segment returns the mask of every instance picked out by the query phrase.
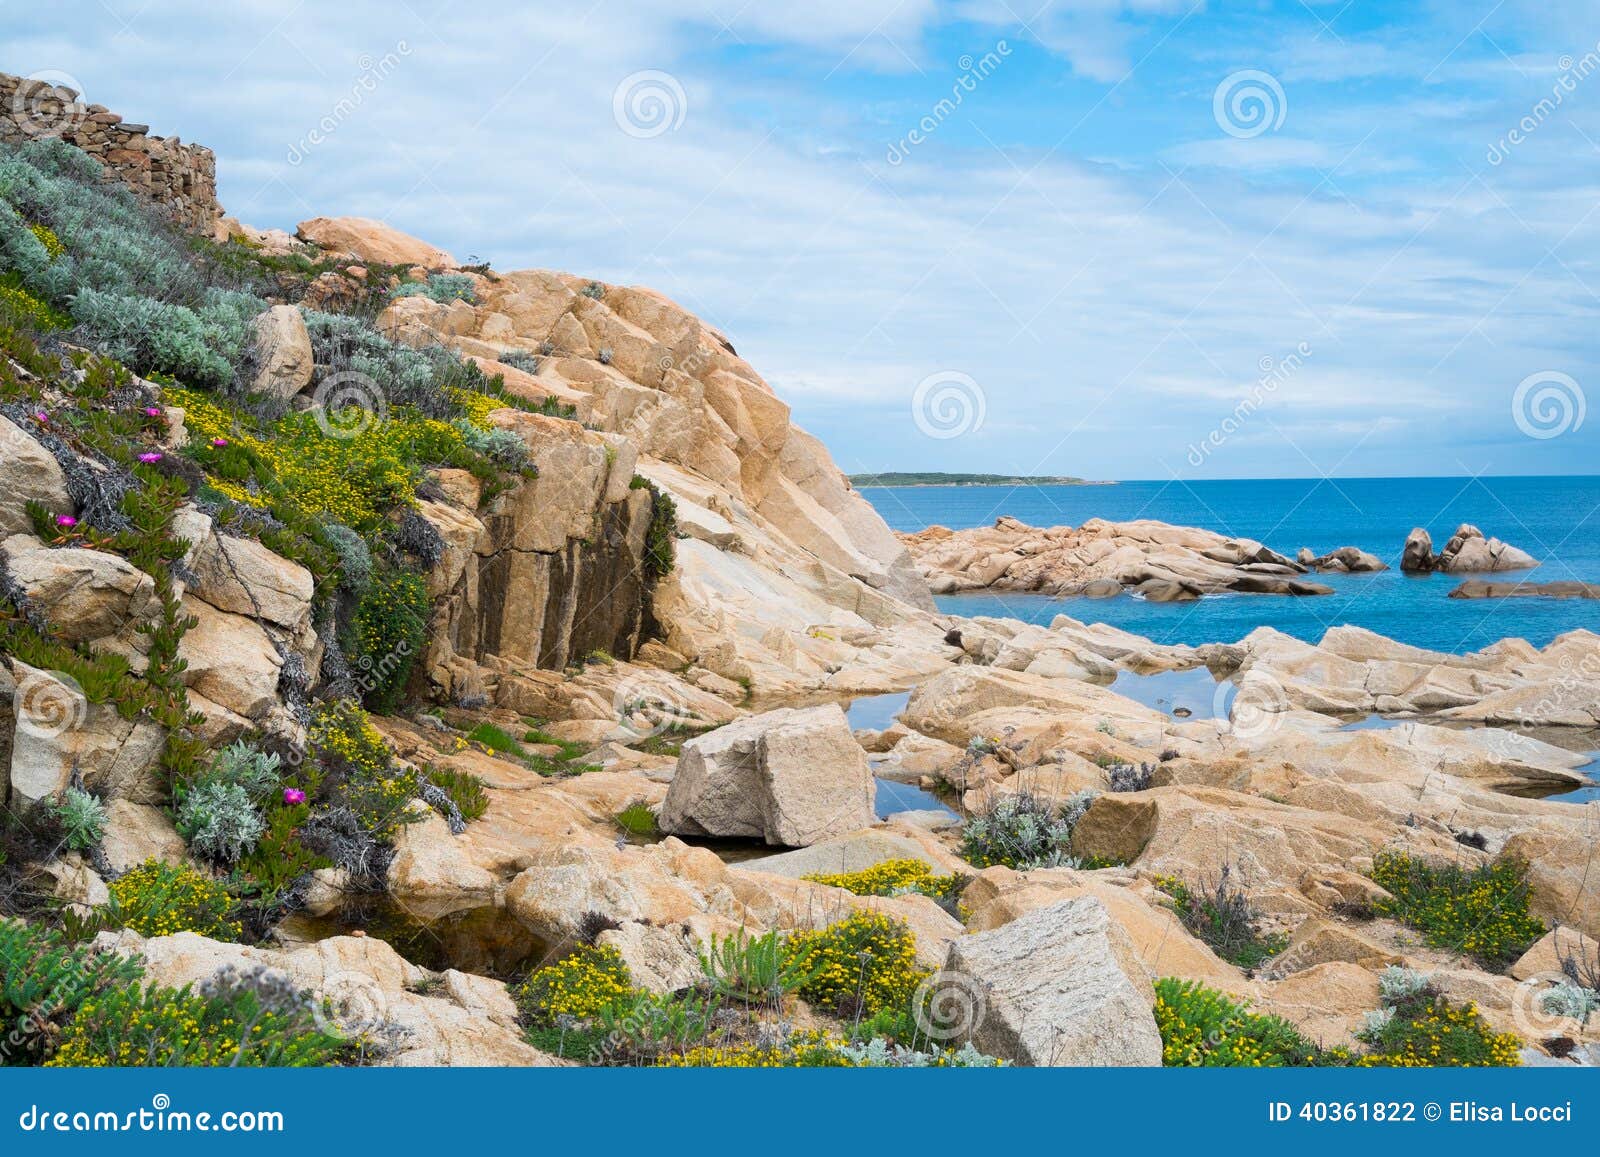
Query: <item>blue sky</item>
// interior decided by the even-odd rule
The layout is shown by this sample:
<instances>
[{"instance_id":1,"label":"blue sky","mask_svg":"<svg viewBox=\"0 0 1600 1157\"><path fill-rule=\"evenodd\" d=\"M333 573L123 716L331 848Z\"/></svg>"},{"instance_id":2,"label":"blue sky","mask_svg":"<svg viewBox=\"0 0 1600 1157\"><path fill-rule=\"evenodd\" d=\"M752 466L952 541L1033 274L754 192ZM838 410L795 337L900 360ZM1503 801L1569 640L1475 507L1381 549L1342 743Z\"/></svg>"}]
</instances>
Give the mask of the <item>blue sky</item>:
<instances>
[{"instance_id":1,"label":"blue sky","mask_svg":"<svg viewBox=\"0 0 1600 1157\"><path fill-rule=\"evenodd\" d=\"M252 225L289 227L312 214L372 215L500 268L546 267L659 288L723 329L847 469L981 470L1126 478L1593 472L1600 416L1578 421L1600 380L1600 10L1575 0L1462 0L1408 4L1162 0L826 0L802 6L725 0L583 0L461 12L441 3L104 3L6 7L0 69L75 77L91 100L218 150L224 204ZM626 99L641 86L665 99L664 121Z\"/></svg>"}]
</instances>

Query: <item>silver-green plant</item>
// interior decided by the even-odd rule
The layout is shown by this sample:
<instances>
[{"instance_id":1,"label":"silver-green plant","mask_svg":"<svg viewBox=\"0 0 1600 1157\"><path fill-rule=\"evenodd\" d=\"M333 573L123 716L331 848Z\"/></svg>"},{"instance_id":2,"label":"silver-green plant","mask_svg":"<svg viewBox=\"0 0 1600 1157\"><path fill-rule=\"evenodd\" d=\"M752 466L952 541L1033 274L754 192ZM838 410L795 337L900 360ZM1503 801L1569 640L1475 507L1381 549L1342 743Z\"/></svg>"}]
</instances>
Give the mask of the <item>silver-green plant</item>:
<instances>
[{"instance_id":1,"label":"silver-green plant","mask_svg":"<svg viewBox=\"0 0 1600 1157\"><path fill-rule=\"evenodd\" d=\"M87 851L99 845L103 839L107 813L101 800L77 787L69 785L61 794L61 798L51 804L52 813L61 825L64 839L72 851Z\"/></svg>"},{"instance_id":2,"label":"silver-green plant","mask_svg":"<svg viewBox=\"0 0 1600 1157\"><path fill-rule=\"evenodd\" d=\"M178 807L176 827L192 849L199 854L220 863L233 864L252 851L265 831L265 824L250 795L241 784L217 779L206 779L186 790Z\"/></svg>"}]
</instances>

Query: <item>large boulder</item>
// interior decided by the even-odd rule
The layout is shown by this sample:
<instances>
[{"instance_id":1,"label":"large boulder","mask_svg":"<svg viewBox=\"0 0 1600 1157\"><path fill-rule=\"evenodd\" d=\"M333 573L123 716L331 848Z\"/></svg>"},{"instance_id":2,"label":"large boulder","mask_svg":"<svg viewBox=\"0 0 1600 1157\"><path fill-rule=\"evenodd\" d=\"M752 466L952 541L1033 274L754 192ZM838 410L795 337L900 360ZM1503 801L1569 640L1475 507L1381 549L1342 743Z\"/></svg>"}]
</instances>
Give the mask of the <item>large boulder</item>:
<instances>
[{"instance_id":1,"label":"large boulder","mask_svg":"<svg viewBox=\"0 0 1600 1157\"><path fill-rule=\"evenodd\" d=\"M0 536L32 531L32 523L26 509L29 502L37 501L52 513L64 515L73 513L73 506L66 489L64 474L56 460L44 447L7 418L0 416Z\"/></svg>"},{"instance_id":2,"label":"large boulder","mask_svg":"<svg viewBox=\"0 0 1600 1157\"><path fill-rule=\"evenodd\" d=\"M191 546L187 561L193 576L187 590L217 610L264 620L296 632L309 623L315 580L308 569L287 559L253 539L210 533Z\"/></svg>"},{"instance_id":3,"label":"large boulder","mask_svg":"<svg viewBox=\"0 0 1600 1157\"><path fill-rule=\"evenodd\" d=\"M286 401L296 396L310 385L314 371L314 356L307 328L299 308L291 305L278 305L269 308L252 319L253 345L257 369L250 391Z\"/></svg>"},{"instance_id":4,"label":"large boulder","mask_svg":"<svg viewBox=\"0 0 1600 1157\"><path fill-rule=\"evenodd\" d=\"M81 688L66 673L36 669L13 659L13 732L9 774L12 807L26 807L67 787L76 771L88 788L111 797L146 804L160 803L164 794L156 768L164 743L163 729L146 719L125 720L112 703L90 703Z\"/></svg>"},{"instance_id":5,"label":"large boulder","mask_svg":"<svg viewBox=\"0 0 1600 1157\"><path fill-rule=\"evenodd\" d=\"M277 689L284 659L262 626L249 617L217 610L208 603L194 598L185 598L183 608L196 622L181 638L177 652L186 664L185 681L191 690L240 717L258 721L264 719L278 703Z\"/></svg>"},{"instance_id":6,"label":"large boulder","mask_svg":"<svg viewBox=\"0 0 1600 1157\"><path fill-rule=\"evenodd\" d=\"M20 592L49 620L60 640L70 644L106 642L118 651L132 651L139 639L138 626L153 619L161 607L151 577L118 555L85 548L51 548L29 534L15 534L0 543L0 563Z\"/></svg>"},{"instance_id":7,"label":"large boulder","mask_svg":"<svg viewBox=\"0 0 1600 1157\"><path fill-rule=\"evenodd\" d=\"M1479 573L1528 569L1538 565L1537 560L1527 553L1496 538L1487 538L1480 529L1470 524L1461 524L1440 553L1436 568L1448 573Z\"/></svg>"},{"instance_id":8,"label":"large boulder","mask_svg":"<svg viewBox=\"0 0 1600 1157\"><path fill-rule=\"evenodd\" d=\"M717 835L755 839L799 849L872 825L872 775L866 757L837 705L823 707L785 708L742 719L685 743L661 811L661 830L684 835Z\"/></svg>"},{"instance_id":9,"label":"large boulder","mask_svg":"<svg viewBox=\"0 0 1600 1157\"><path fill-rule=\"evenodd\" d=\"M457 264L449 254L429 244L378 221L359 217L318 217L300 223L297 228L297 237L326 251L352 254L368 262L390 265L415 265L430 269L453 268Z\"/></svg>"},{"instance_id":10,"label":"large boulder","mask_svg":"<svg viewBox=\"0 0 1600 1157\"><path fill-rule=\"evenodd\" d=\"M1593 832L1563 834L1537 828L1515 834L1505 842L1503 853L1507 858L1525 860L1529 866L1529 911L1548 923L1564 925L1600 939L1600 872L1593 867L1595 840Z\"/></svg>"},{"instance_id":11,"label":"large boulder","mask_svg":"<svg viewBox=\"0 0 1600 1157\"><path fill-rule=\"evenodd\" d=\"M969 1007L960 1010L972 1025L965 1035L979 1050L1027 1066L1159 1066L1163 1049L1153 1013L1154 992L1132 943L1098 898L1079 897L1034 910L994 930L960 938L950 948L941 985L960 995Z\"/></svg>"},{"instance_id":12,"label":"large boulder","mask_svg":"<svg viewBox=\"0 0 1600 1157\"><path fill-rule=\"evenodd\" d=\"M865 755L837 704L805 709L782 709L744 718L685 743L660 815L660 828L671 833L701 836L763 838L768 844L803 847L870 826L874 821L872 775Z\"/></svg>"}]
</instances>

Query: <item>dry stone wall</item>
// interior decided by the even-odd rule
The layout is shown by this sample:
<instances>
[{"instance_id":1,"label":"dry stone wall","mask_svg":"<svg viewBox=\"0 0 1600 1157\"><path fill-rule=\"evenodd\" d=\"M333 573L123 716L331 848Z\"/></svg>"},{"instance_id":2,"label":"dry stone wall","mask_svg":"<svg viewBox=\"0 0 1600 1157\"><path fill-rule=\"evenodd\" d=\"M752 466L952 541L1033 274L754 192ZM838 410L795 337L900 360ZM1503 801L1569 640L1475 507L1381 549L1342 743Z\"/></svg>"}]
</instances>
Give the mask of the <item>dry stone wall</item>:
<instances>
[{"instance_id":1,"label":"dry stone wall","mask_svg":"<svg viewBox=\"0 0 1600 1157\"><path fill-rule=\"evenodd\" d=\"M177 137L152 136L147 125L128 123L102 105L86 103L78 91L45 77L20 77L0 72L0 143L15 145L43 137L59 137L96 158L114 176L141 198L164 210L179 226L196 231L208 231L223 213L217 199L215 154L204 146L184 143Z\"/></svg>"}]
</instances>

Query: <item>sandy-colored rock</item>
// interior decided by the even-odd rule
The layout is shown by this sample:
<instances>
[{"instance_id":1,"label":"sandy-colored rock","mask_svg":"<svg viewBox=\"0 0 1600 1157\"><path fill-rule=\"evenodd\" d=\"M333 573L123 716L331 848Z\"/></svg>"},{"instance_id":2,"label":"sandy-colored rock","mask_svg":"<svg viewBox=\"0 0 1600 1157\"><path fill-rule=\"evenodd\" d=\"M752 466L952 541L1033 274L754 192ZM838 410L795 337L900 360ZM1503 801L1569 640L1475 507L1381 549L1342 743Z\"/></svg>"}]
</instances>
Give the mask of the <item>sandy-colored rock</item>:
<instances>
[{"instance_id":1,"label":"sandy-colored rock","mask_svg":"<svg viewBox=\"0 0 1600 1157\"><path fill-rule=\"evenodd\" d=\"M9 419L0 415L0 536L32 532L33 524L27 513L27 503L38 502L55 515L71 515L75 513L66 489L64 474L53 455L42 445Z\"/></svg>"},{"instance_id":2,"label":"sandy-colored rock","mask_svg":"<svg viewBox=\"0 0 1600 1157\"><path fill-rule=\"evenodd\" d=\"M1233 539L1205 530L1150 521L1115 523L1093 518L1078 527L1035 528L1004 516L992 526L956 531L940 526L900 536L936 594L981 588L1106 597L1112 583L1153 601L1192 599L1214 591L1303 595L1331 594L1329 587L1299 578L1306 568L1250 539Z\"/></svg>"},{"instance_id":3,"label":"sandy-colored rock","mask_svg":"<svg viewBox=\"0 0 1600 1157\"><path fill-rule=\"evenodd\" d=\"M165 740L161 728L145 719L124 720L113 703L90 703L79 686L66 673L38 670L13 659L11 671L15 684L11 697L13 726L9 771L12 807L26 807L67 787L76 772L86 788L111 798L142 804L162 803L166 793L157 766Z\"/></svg>"},{"instance_id":4,"label":"sandy-colored rock","mask_svg":"<svg viewBox=\"0 0 1600 1157\"><path fill-rule=\"evenodd\" d=\"M114 649L131 651L139 638L137 625L150 622L160 609L152 578L116 554L84 548L50 548L30 534L14 534L0 542L0 564L35 609L50 621L61 641L72 643L105 643Z\"/></svg>"},{"instance_id":5,"label":"sandy-colored rock","mask_svg":"<svg viewBox=\"0 0 1600 1157\"><path fill-rule=\"evenodd\" d=\"M684 834L763 838L770 844L803 847L872 825L873 785L865 754L856 743L838 706L804 709L782 709L743 719L685 743L659 819L662 830Z\"/></svg>"},{"instance_id":6,"label":"sandy-colored rock","mask_svg":"<svg viewBox=\"0 0 1600 1157\"><path fill-rule=\"evenodd\" d=\"M251 321L256 373L250 391L286 402L310 386L314 373L314 355L304 319L298 307L290 305L270 306Z\"/></svg>"},{"instance_id":7,"label":"sandy-colored rock","mask_svg":"<svg viewBox=\"0 0 1600 1157\"><path fill-rule=\"evenodd\" d=\"M311 243L326 251L354 254L366 262L388 265L410 264L430 269L452 268L457 264L448 253L375 220L358 217L317 217L300 223L295 234L300 240Z\"/></svg>"},{"instance_id":8,"label":"sandy-colored rock","mask_svg":"<svg viewBox=\"0 0 1600 1157\"><path fill-rule=\"evenodd\" d=\"M967 1037L982 1051L1027 1066L1073 1065L1154 1066L1161 1064L1161 1042L1153 1016L1154 992L1131 943L1100 901L1086 896L1033 911L997 929L963 938L951 946L944 978L974 1009Z\"/></svg>"}]
</instances>

